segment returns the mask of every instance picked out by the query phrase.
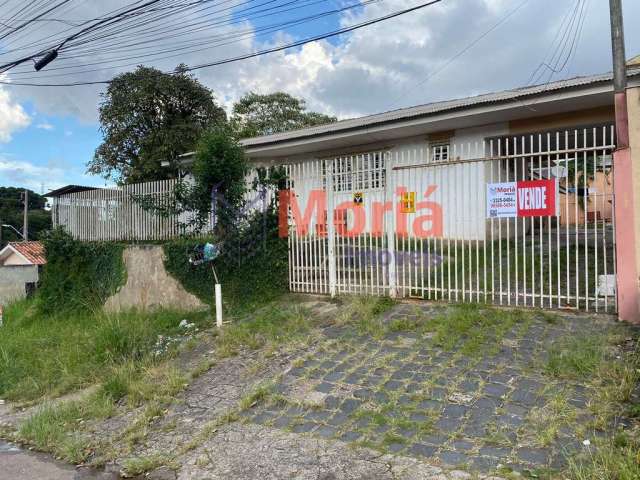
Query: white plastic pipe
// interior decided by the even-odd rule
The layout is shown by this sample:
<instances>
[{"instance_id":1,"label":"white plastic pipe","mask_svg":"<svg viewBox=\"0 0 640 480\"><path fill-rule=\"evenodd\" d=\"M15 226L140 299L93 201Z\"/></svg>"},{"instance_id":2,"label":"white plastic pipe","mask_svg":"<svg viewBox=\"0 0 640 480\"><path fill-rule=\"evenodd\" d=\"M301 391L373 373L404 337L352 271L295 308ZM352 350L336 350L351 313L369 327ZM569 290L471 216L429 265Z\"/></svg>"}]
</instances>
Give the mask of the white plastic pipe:
<instances>
[{"instance_id":1,"label":"white plastic pipe","mask_svg":"<svg viewBox=\"0 0 640 480\"><path fill-rule=\"evenodd\" d=\"M216 324L218 328L222 327L222 305L221 288L221 284L215 284L215 296L216 318Z\"/></svg>"}]
</instances>

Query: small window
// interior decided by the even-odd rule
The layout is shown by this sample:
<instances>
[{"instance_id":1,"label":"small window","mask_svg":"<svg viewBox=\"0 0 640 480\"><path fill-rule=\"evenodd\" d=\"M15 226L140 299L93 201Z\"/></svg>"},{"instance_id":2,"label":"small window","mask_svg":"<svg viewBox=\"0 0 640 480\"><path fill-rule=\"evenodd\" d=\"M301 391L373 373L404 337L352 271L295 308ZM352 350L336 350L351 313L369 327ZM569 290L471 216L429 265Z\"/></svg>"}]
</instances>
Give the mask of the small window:
<instances>
[{"instance_id":1,"label":"small window","mask_svg":"<svg viewBox=\"0 0 640 480\"><path fill-rule=\"evenodd\" d=\"M449 156L450 146L449 142L445 142L447 143L442 143L432 144L430 148L431 148L431 163L445 162L449 160Z\"/></svg>"}]
</instances>

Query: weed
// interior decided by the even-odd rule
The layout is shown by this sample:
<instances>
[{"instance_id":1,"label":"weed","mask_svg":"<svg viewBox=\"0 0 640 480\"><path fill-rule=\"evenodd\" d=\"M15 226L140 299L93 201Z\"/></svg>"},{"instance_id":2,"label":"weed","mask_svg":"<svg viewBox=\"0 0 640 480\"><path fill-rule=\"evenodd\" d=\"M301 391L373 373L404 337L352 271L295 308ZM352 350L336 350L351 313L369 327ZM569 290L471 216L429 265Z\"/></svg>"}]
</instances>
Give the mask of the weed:
<instances>
[{"instance_id":1,"label":"weed","mask_svg":"<svg viewBox=\"0 0 640 480\"><path fill-rule=\"evenodd\" d=\"M576 337L570 337L564 338L553 345L549 352L549 357L545 367L546 373L558 378L566 378L577 379L584 378L593 374L600 365L604 356L604 343L602 337L595 335L584 335Z\"/></svg>"},{"instance_id":2,"label":"weed","mask_svg":"<svg viewBox=\"0 0 640 480\"><path fill-rule=\"evenodd\" d=\"M171 461L167 462L168 455L152 455L150 456L138 457L127 459L123 461L123 474L127 477L132 477L142 475L163 466L168 466L171 468L175 468Z\"/></svg>"}]
</instances>

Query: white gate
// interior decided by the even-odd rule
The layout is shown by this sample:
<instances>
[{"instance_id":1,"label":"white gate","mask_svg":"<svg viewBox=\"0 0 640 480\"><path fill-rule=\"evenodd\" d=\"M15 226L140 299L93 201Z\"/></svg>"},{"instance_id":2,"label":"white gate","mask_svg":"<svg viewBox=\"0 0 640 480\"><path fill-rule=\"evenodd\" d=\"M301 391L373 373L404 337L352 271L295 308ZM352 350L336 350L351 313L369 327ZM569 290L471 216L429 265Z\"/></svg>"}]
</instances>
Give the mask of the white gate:
<instances>
[{"instance_id":1,"label":"white gate","mask_svg":"<svg viewBox=\"0 0 640 480\"><path fill-rule=\"evenodd\" d=\"M488 139L472 144L441 146L422 149L369 152L301 163L288 166L289 189L294 192L301 215L289 211L290 287L292 291L327 294L355 293L546 308L570 308L607 312L616 312L612 155L614 147L614 128L609 126ZM492 218L487 213L487 187L496 183L550 180L557 186L555 213L547 216ZM303 217L313 206L317 207L306 223Z\"/></svg>"}]
</instances>

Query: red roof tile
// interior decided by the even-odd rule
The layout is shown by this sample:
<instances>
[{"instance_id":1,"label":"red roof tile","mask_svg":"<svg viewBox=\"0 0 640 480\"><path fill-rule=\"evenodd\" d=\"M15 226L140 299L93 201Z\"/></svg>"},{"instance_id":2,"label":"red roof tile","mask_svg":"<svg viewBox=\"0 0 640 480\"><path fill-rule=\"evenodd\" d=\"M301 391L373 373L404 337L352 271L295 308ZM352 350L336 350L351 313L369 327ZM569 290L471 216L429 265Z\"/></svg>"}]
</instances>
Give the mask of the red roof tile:
<instances>
[{"instance_id":1,"label":"red roof tile","mask_svg":"<svg viewBox=\"0 0 640 480\"><path fill-rule=\"evenodd\" d=\"M29 241L27 242L10 242L9 245L28 260L30 262L36 265L42 265L46 263L46 259L43 244L38 241Z\"/></svg>"}]
</instances>

